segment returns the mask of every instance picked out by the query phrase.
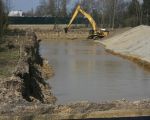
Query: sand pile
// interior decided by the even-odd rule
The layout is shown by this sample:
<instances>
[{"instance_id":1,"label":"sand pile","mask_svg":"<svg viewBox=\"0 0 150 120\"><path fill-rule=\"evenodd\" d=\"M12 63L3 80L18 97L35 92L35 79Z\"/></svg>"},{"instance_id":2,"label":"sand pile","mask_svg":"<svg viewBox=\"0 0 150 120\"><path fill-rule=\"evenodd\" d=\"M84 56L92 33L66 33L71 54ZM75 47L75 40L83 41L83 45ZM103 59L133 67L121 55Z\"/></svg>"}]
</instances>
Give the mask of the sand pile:
<instances>
[{"instance_id":1,"label":"sand pile","mask_svg":"<svg viewBox=\"0 0 150 120\"><path fill-rule=\"evenodd\" d=\"M132 56L148 62L150 62L150 27L148 26L141 25L141 26L136 27L129 30L121 34L115 36L104 41L101 42L106 46L106 49L108 49L117 53L124 54L122 55Z\"/></svg>"}]
</instances>

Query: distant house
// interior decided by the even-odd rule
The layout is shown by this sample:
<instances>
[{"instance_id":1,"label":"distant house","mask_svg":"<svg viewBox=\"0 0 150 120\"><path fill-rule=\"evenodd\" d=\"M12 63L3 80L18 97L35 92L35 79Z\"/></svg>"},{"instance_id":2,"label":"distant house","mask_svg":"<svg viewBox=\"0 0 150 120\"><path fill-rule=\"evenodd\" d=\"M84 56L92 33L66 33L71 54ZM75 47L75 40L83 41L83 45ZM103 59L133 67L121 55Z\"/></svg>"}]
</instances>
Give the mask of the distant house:
<instances>
[{"instance_id":1,"label":"distant house","mask_svg":"<svg viewBox=\"0 0 150 120\"><path fill-rule=\"evenodd\" d=\"M23 11L19 10L17 11L10 11L8 15L8 16L13 17L22 17L23 15Z\"/></svg>"}]
</instances>

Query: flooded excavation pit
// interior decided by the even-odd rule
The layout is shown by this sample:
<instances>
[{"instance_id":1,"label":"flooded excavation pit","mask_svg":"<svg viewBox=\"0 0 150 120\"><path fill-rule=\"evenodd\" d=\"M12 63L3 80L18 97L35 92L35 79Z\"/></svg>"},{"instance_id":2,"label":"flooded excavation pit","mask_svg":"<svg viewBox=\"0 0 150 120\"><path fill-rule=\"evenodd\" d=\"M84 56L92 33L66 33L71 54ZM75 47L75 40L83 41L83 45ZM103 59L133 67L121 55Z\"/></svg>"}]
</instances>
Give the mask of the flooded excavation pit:
<instances>
[{"instance_id":1,"label":"flooded excavation pit","mask_svg":"<svg viewBox=\"0 0 150 120\"><path fill-rule=\"evenodd\" d=\"M150 97L149 90L150 92L150 72L143 69L137 65L130 61L117 56L112 55L106 52L103 46L96 44L92 41L80 40L67 41L63 40L48 40L42 42L40 47L41 55L45 58L47 58L49 62L54 68L55 72L55 76L49 80L51 86L54 93L58 100L57 102L62 104L79 101L84 101L97 102L109 100L109 101L116 100L124 99L131 100L137 100L146 98Z\"/></svg>"}]
</instances>

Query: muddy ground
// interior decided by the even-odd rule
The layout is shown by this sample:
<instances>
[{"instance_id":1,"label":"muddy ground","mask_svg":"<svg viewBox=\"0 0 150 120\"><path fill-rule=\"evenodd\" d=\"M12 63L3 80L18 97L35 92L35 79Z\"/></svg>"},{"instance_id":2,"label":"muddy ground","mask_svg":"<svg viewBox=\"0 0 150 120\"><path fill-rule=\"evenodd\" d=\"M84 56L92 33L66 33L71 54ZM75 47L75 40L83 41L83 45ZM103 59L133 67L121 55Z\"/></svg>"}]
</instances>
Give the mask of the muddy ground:
<instances>
[{"instance_id":1,"label":"muddy ground","mask_svg":"<svg viewBox=\"0 0 150 120\"><path fill-rule=\"evenodd\" d=\"M55 102L55 98L51 92L51 88L46 84L45 80L54 74L54 70L50 69L47 61L43 59L41 65L41 62L36 60L38 56L38 60L43 58L38 55L39 49L37 49L40 44L39 44L38 40L53 39L66 39L68 40L85 39L88 34L88 29L74 29L68 34L63 33L62 29L59 31L54 31L51 29L45 29L43 30L38 27L33 29L28 26L28 28L20 27L19 28L25 31L29 30L36 33L37 36L33 35L30 36L25 39L24 44L26 49L20 49L20 47L14 47L19 51L25 51L22 58L20 60L20 54L17 55L15 66L11 67L15 70L11 73L13 74L8 73L11 78L7 76L2 78L0 83L1 87L0 92L1 96L0 101L0 119L34 119L39 120L44 119L42 120L49 119L57 119L86 118L108 118L115 117L138 116L150 116L150 101L149 99L134 101L133 102L125 100L125 99L113 101L108 101L97 103L91 103L84 101L76 103L72 103L65 105L57 105ZM119 34L131 28L126 28L124 29L112 31L109 37L114 35ZM21 41L21 40L26 37L22 37L19 33L14 37L18 38L17 41ZM39 94L38 89L42 90ZM10 49L9 52L12 51L15 49ZM35 40L37 42L31 42ZM38 52L32 52L36 50ZM104 40L108 38L102 39Z\"/></svg>"}]
</instances>

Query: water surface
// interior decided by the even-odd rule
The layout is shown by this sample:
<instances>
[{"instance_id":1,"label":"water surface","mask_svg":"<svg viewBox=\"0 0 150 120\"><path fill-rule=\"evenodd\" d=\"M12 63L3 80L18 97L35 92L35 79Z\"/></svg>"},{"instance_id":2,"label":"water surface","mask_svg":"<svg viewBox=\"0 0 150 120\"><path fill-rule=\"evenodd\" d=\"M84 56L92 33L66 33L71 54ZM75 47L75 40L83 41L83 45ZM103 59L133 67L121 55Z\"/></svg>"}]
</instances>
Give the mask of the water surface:
<instances>
[{"instance_id":1,"label":"water surface","mask_svg":"<svg viewBox=\"0 0 150 120\"><path fill-rule=\"evenodd\" d=\"M83 41L75 40L71 41L57 40L42 41L40 49L42 56L48 58L49 62L54 68L55 72L55 76L49 80L49 82L52 88L53 92L58 99L57 103L62 103L62 104L70 102L83 101L87 100L92 102L96 102L108 100L116 100L126 98L124 99L133 100L142 99L150 97L150 72L144 70L137 65L130 61L117 56L112 55L106 52L103 47L97 44L92 41Z\"/></svg>"}]
</instances>

